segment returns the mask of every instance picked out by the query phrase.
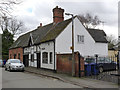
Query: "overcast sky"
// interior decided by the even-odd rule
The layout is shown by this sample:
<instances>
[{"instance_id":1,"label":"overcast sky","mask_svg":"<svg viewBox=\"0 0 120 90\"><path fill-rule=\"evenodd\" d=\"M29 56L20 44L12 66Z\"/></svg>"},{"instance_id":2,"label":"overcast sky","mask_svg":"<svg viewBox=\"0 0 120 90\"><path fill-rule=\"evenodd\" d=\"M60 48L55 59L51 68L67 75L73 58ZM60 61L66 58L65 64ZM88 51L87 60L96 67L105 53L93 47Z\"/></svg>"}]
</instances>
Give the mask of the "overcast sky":
<instances>
[{"instance_id":1,"label":"overcast sky","mask_svg":"<svg viewBox=\"0 0 120 90\"><path fill-rule=\"evenodd\" d=\"M22 2L19 6L16 6L12 14L16 16L17 16L18 19L22 20L25 24L27 28L24 32L24 33L34 29L38 27L41 22L44 25L48 24L52 22L53 22L53 16L52 9L56 7L57 6L62 8L67 12L75 14L73 15L84 14L88 12L92 14L93 15L97 15L100 19L100 20L105 22L103 27L103 24L102 26L98 28L104 29L107 35L113 34L116 38L118 35L118 1L120 0L23 0L23 4ZM71 17L69 16L65 16L64 14L65 19L67 19Z\"/></svg>"}]
</instances>

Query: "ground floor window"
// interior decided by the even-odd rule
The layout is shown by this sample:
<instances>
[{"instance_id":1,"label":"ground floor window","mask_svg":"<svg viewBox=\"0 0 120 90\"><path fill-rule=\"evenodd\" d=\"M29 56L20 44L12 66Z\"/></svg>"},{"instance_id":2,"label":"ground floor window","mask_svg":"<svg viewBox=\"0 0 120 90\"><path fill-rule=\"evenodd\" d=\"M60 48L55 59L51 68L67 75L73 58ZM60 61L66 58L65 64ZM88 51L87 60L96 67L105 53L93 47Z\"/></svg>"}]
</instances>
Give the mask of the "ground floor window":
<instances>
[{"instance_id":1,"label":"ground floor window","mask_svg":"<svg viewBox=\"0 0 120 90\"><path fill-rule=\"evenodd\" d=\"M50 64L54 63L53 62L53 56L51 55L53 55L51 51L50 53Z\"/></svg>"},{"instance_id":2,"label":"ground floor window","mask_svg":"<svg viewBox=\"0 0 120 90\"><path fill-rule=\"evenodd\" d=\"M34 62L34 54L31 54L31 62Z\"/></svg>"},{"instance_id":3,"label":"ground floor window","mask_svg":"<svg viewBox=\"0 0 120 90\"><path fill-rule=\"evenodd\" d=\"M12 59L12 55L10 53L10 59Z\"/></svg>"},{"instance_id":4,"label":"ground floor window","mask_svg":"<svg viewBox=\"0 0 120 90\"><path fill-rule=\"evenodd\" d=\"M18 55L18 59L20 59L20 52Z\"/></svg>"},{"instance_id":5,"label":"ground floor window","mask_svg":"<svg viewBox=\"0 0 120 90\"><path fill-rule=\"evenodd\" d=\"M48 52L43 52L42 55L42 62L46 64L48 64Z\"/></svg>"},{"instance_id":6,"label":"ground floor window","mask_svg":"<svg viewBox=\"0 0 120 90\"><path fill-rule=\"evenodd\" d=\"M14 54L14 59L16 59L16 54Z\"/></svg>"}]
</instances>

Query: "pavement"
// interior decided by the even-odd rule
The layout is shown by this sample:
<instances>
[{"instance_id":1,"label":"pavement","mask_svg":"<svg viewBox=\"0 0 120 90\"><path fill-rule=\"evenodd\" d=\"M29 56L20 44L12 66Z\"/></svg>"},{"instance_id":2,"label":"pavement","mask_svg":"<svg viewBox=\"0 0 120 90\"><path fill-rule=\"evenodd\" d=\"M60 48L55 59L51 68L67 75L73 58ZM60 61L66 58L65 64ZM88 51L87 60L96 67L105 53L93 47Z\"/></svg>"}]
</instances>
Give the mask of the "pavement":
<instances>
[{"instance_id":1,"label":"pavement","mask_svg":"<svg viewBox=\"0 0 120 90\"><path fill-rule=\"evenodd\" d=\"M78 78L80 77L73 77L69 75L65 74L57 73L53 71L44 69L38 69L34 67L25 67L25 72L33 73L36 74L45 76L57 79L64 82L73 84L74 85L80 86L84 88L120 88L120 86L117 86L119 85L111 82L109 82L98 80L88 78L82 77Z\"/></svg>"}]
</instances>

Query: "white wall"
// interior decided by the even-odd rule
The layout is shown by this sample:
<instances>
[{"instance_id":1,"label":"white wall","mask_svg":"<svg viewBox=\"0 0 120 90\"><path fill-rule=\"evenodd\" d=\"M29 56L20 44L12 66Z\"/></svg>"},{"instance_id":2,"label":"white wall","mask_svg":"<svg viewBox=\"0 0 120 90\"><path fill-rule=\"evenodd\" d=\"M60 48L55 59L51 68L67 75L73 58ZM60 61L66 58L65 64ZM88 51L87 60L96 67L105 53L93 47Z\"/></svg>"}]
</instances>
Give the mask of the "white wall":
<instances>
[{"instance_id":1,"label":"white wall","mask_svg":"<svg viewBox=\"0 0 120 90\"><path fill-rule=\"evenodd\" d=\"M95 51L97 55L98 54L100 56L108 56L108 44L102 43L95 43L94 53Z\"/></svg>"},{"instance_id":2,"label":"white wall","mask_svg":"<svg viewBox=\"0 0 120 90\"><path fill-rule=\"evenodd\" d=\"M55 51L58 53L68 53L72 52L70 48L72 45L72 40L71 36L72 38L71 24L70 22L70 26L69 24L62 33L56 38L55 45Z\"/></svg>"},{"instance_id":3,"label":"white wall","mask_svg":"<svg viewBox=\"0 0 120 90\"><path fill-rule=\"evenodd\" d=\"M44 48L42 49L41 50L41 67L43 68L54 69L54 42L50 41L52 42L47 42L40 45L40 48ZM44 64L42 60L42 53L44 52L48 52L48 64ZM50 63L50 57L49 53L52 52L52 61L53 61L51 65Z\"/></svg>"},{"instance_id":4,"label":"white wall","mask_svg":"<svg viewBox=\"0 0 120 90\"><path fill-rule=\"evenodd\" d=\"M29 66L36 67L37 67L37 56L35 52L36 52L36 46L32 46L30 47L24 48L24 54L27 53L29 53ZM34 54L34 62L31 62L31 54Z\"/></svg>"},{"instance_id":5,"label":"white wall","mask_svg":"<svg viewBox=\"0 0 120 90\"><path fill-rule=\"evenodd\" d=\"M54 42L52 41L50 42L43 43L37 46L33 46L25 48L24 49L24 54L27 53L29 53L29 66L36 67L37 67L37 58L36 49L38 53L39 51L41 54L41 68L54 69ZM44 52L48 52L48 64L43 63L42 58L42 53ZM50 61L50 54L49 56L50 52L52 52L52 61L53 61L51 65ZM34 54L34 62L31 62L31 54ZM55 68L56 70L56 67Z\"/></svg>"},{"instance_id":6,"label":"white wall","mask_svg":"<svg viewBox=\"0 0 120 90\"><path fill-rule=\"evenodd\" d=\"M95 43L95 41L94 40L88 32L77 18L75 18L74 21L74 44L75 48L74 46L75 51L79 51L82 56L89 56L87 55L92 56L94 56L94 54L98 54L104 56L108 55L107 44L103 43ZM71 35L72 37L71 26L72 28L71 24L71 22L67 27L56 39L56 46L55 46L57 54L58 53L71 53L72 51L70 49L71 45L72 47L72 42L71 37L72 39ZM78 43L77 40L77 35L84 35L84 43L82 44Z\"/></svg>"}]
</instances>

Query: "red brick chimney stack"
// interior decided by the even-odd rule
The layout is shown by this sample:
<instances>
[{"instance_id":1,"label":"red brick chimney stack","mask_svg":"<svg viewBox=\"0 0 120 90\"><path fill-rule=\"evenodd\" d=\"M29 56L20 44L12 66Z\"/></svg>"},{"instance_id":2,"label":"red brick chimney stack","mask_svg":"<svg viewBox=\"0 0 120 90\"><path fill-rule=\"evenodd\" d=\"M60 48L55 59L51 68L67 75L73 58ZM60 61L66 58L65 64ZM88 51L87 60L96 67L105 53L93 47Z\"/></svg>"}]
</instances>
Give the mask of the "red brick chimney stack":
<instances>
[{"instance_id":1,"label":"red brick chimney stack","mask_svg":"<svg viewBox=\"0 0 120 90\"><path fill-rule=\"evenodd\" d=\"M53 22L57 23L63 21L64 21L64 9L58 8L58 6L56 6L53 10Z\"/></svg>"},{"instance_id":2,"label":"red brick chimney stack","mask_svg":"<svg viewBox=\"0 0 120 90\"><path fill-rule=\"evenodd\" d=\"M40 23L40 27L42 27L42 23Z\"/></svg>"}]
</instances>

